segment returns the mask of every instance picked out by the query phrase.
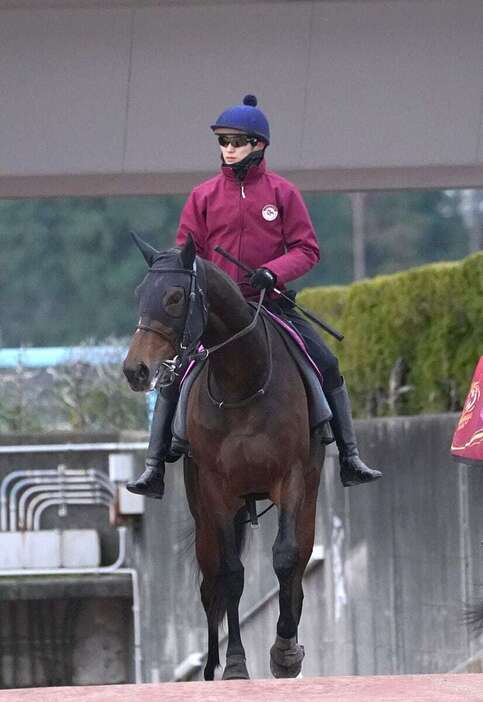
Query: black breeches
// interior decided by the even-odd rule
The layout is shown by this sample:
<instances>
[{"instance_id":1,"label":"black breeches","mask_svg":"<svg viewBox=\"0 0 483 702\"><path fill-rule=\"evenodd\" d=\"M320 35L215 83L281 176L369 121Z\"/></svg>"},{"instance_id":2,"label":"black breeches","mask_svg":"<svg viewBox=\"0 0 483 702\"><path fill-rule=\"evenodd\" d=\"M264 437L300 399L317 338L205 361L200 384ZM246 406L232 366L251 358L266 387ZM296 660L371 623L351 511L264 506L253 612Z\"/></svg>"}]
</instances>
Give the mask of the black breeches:
<instances>
[{"instance_id":1,"label":"black breeches","mask_svg":"<svg viewBox=\"0 0 483 702\"><path fill-rule=\"evenodd\" d=\"M322 374L324 390L329 392L340 386L343 381L339 368L338 360L310 323L293 309L275 309L273 302L270 306L275 314L280 314L286 321L290 322L304 340L308 352Z\"/></svg>"}]
</instances>

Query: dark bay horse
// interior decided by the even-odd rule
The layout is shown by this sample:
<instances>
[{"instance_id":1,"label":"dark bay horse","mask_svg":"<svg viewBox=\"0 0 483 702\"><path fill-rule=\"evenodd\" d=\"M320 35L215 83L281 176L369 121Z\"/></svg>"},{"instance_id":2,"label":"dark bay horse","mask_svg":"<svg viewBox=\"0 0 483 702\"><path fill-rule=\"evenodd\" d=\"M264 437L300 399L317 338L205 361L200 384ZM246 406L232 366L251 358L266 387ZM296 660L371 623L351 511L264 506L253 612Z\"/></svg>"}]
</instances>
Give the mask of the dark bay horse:
<instances>
[{"instance_id":1,"label":"dark bay horse","mask_svg":"<svg viewBox=\"0 0 483 702\"><path fill-rule=\"evenodd\" d=\"M302 578L313 547L317 491L324 458L321 430L309 431L308 410L305 388L296 366L277 331L264 324L260 316L249 333L242 333L252 323L253 315L235 283L215 265L196 256L193 242L189 240L183 249L173 249L160 253L138 238L138 243L149 265L149 272L138 290L141 317L124 364L124 370L133 389L145 391L154 385L163 363L169 364L176 354L196 347L198 341L211 352L207 362L193 384L187 406L187 433L192 455L185 459L185 482L189 506L195 522L196 554L202 574L201 598L208 622L208 656L204 673L205 679L212 680L219 662L218 625L226 612L228 623L228 644L223 679L248 678L239 622L239 604L244 584L244 570L240 557L243 523L246 512L246 495L267 496L278 508L278 533L273 546L273 566L280 585L277 633L270 654L271 671L275 677L295 677L300 671L305 650L296 640L303 599Z\"/></svg>"}]
</instances>

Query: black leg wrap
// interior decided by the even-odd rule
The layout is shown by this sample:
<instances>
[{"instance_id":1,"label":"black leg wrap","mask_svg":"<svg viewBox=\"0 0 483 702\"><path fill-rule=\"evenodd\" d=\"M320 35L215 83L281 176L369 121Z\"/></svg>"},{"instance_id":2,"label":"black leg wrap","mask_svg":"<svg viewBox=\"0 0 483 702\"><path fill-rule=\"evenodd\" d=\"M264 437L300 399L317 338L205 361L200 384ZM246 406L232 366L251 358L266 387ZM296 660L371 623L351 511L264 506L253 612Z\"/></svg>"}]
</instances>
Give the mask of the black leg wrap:
<instances>
[{"instance_id":1,"label":"black leg wrap","mask_svg":"<svg viewBox=\"0 0 483 702\"><path fill-rule=\"evenodd\" d=\"M326 395L333 417L331 424L339 452L341 483L346 487L367 483L382 477L382 473L378 470L368 467L360 458L353 425L350 401L345 382L343 384Z\"/></svg>"}]
</instances>

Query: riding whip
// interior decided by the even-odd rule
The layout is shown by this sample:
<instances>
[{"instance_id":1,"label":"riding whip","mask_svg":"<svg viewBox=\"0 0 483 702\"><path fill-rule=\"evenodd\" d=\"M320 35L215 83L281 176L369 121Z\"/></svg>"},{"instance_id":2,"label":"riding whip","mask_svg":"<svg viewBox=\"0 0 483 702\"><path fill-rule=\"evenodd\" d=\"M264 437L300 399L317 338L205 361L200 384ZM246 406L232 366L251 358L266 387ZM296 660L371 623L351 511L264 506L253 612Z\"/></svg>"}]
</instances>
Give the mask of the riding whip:
<instances>
[{"instance_id":1,"label":"riding whip","mask_svg":"<svg viewBox=\"0 0 483 702\"><path fill-rule=\"evenodd\" d=\"M326 322L320 319L311 312L307 310L287 295L275 287L274 292L290 302L295 307L303 313L306 317L319 326L325 331L335 337L338 341L342 341L344 337L343 335ZM254 270L234 257L220 246L216 246L214 250L236 265L250 275L254 274Z\"/></svg>"}]
</instances>

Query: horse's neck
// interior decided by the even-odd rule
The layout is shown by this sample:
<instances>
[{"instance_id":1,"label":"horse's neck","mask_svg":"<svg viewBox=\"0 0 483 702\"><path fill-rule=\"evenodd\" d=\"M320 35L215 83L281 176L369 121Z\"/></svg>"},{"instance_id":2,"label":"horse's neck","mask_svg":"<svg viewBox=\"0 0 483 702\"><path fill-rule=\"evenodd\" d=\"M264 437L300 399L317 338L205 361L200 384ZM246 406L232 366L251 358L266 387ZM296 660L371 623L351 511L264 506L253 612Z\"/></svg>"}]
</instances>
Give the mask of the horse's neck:
<instances>
[{"instance_id":1,"label":"horse's neck","mask_svg":"<svg viewBox=\"0 0 483 702\"><path fill-rule=\"evenodd\" d=\"M223 392L226 400L240 396L240 387L242 393L249 394L252 389L258 389L264 379L266 363L266 342L261 321L255 330L228 344L210 357L210 369L218 389ZM209 307L208 322L202 339L204 346L208 348L226 341L235 334L248 326L252 320L249 308L235 283L214 266L207 264L207 294Z\"/></svg>"}]
</instances>

